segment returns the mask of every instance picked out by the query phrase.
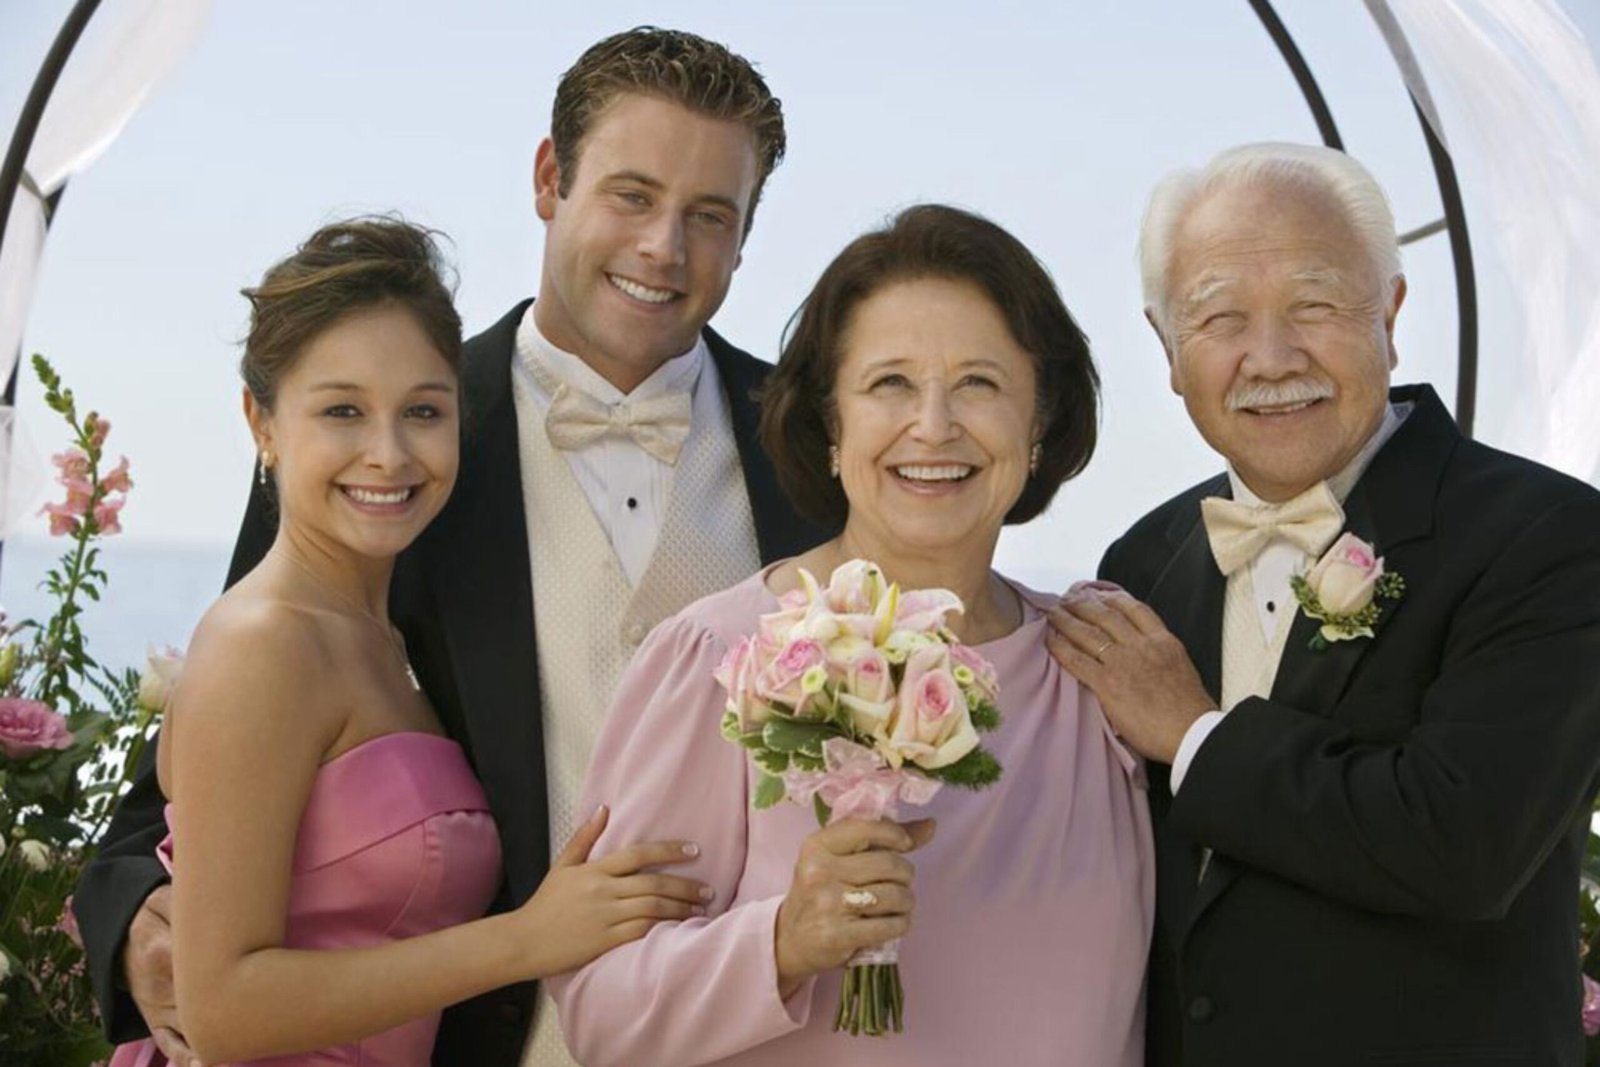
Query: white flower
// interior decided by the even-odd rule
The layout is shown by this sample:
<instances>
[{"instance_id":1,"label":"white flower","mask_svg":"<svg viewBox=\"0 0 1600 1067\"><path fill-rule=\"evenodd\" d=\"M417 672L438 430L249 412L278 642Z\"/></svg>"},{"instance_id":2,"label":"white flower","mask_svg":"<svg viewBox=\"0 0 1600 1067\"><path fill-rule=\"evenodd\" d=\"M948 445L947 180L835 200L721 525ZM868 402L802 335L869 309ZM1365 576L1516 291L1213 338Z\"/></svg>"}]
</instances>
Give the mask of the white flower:
<instances>
[{"instance_id":1,"label":"white flower","mask_svg":"<svg viewBox=\"0 0 1600 1067\"><path fill-rule=\"evenodd\" d=\"M36 872L43 872L48 868L51 857L51 852L48 846L44 843L35 839L26 839L19 842L17 846L19 854L25 864Z\"/></svg>"},{"instance_id":2,"label":"white flower","mask_svg":"<svg viewBox=\"0 0 1600 1067\"><path fill-rule=\"evenodd\" d=\"M147 649L147 664L140 680L138 698L140 705L154 711L163 711L179 678L183 664L183 653L170 646L165 646L159 650L150 645Z\"/></svg>"},{"instance_id":3,"label":"white flower","mask_svg":"<svg viewBox=\"0 0 1600 1067\"><path fill-rule=\"evenodd\" d=\"M9 955L4 950L0 950L0 983L3 983L10 975L12 969Z\"/></svg>"}]
</instances>

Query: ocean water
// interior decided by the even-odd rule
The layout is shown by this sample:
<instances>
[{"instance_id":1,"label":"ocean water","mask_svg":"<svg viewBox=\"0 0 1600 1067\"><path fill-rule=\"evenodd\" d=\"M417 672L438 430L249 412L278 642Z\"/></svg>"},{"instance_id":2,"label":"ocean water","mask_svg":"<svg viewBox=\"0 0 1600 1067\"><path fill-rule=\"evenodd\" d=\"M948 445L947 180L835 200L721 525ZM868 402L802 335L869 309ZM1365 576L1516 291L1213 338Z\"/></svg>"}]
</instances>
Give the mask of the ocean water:
<instances>
[{"instance_id":1,"label":"ocean water","mask_svg":"<svg viewBox=\"0 0 1600 1067\"><path fill-rule=\"evenodd\" d=\"M222 589L232 546L225 544L167 544L109 538L104 542L99 564L110 575L101 602L86 601L81 623L89 642L90 654L109 667L142 667L148 645L186 646L191 632L208 605ZM0 546L0 603L10 620L29 618L41 620L53 609L53 599L39 587L47 570L55 564L67 546L66 540L15 539Z\"/></svg>"}]
</instances>

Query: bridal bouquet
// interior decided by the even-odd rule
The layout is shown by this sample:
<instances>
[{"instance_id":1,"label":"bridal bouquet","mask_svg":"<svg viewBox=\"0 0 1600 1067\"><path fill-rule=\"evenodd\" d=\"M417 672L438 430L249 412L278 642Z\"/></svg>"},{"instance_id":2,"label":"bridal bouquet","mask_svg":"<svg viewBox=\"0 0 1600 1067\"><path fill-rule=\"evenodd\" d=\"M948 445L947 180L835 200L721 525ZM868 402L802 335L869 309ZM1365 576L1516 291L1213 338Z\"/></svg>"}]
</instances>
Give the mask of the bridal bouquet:
<instances>
[{"instance_id":1,"label":"bridal bouquet","mask_svg":"<svg viewBox=\"0 0 1600 1067\"><path fill-rule=\"evenodd\" d=\"M760 618L757 631L732 646L714 675L729 695L721 730L725 738L748 749L761 773L752 799L755 809L768 809L783 799L812 804L820 825L847 818L896 818L899 803L925 805L944 783L976 790L996 782L1002 773L998 761L980 745L979 734L999 726L998 685L992 665L956 639L945 625L946 615L964 610L959 597L944 588L901 592L871 561L853 560L835 569L826 588L802 568L802 588L780 597L780 610ZM852 957L844 982L834 1029L874 1035L903 1030L903 997L894 942Z\"/></svg>"}]
</instances>

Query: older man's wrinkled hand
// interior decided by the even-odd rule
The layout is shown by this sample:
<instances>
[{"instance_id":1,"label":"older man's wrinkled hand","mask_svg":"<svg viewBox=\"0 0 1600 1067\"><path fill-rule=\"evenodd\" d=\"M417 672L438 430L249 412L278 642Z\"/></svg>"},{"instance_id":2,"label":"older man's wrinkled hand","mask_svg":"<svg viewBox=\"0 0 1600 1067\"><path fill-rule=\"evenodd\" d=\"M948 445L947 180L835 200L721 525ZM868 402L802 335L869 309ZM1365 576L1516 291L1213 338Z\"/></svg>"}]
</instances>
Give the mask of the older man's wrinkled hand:
<instances>
[{"instance_id":1,"label":"older man's wrinkled hand","mask_svg":"<svg viewBox=\"0 0 1600 1067\"><path fill-rule=\"evenodd\" d=\"M1217 702L1209 695L1184 646L1153 610L1127 593L1107 583L1080 583L1064 594L1050 614L1051 631L1047 636L1048 647L1062 667L1095 693L1114 731L1136 752L1148 759L1171 763L1187 730L1201 714L1217 708Z\"/></svg>"}]
</instances>

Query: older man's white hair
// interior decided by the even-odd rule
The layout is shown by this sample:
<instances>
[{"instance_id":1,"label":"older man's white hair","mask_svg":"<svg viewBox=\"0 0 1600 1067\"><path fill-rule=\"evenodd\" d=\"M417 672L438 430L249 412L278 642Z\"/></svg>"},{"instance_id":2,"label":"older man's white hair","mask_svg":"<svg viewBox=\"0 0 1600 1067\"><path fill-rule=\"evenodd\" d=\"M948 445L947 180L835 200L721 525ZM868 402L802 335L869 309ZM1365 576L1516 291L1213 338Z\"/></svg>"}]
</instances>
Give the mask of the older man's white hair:
<instances>
[{"instance_id":1,"label":"older man's white hair","mask_svg":"<svg viewBox=\"0 0 1600 1067\"><path fill-rule=\"evenodd\" d=\"M1381 283L1388 287L1401 272L1399 246L1388 198L1371 174L1347 153L1326 147L1278 142L1265 142L1239 146L1222 152L1201 169L1186 168L1167 175L1153 190L1140 230L1139 255L1145 305L1163 336L1169 336L1171 294L1168 283L1174 239L1183 217L1207 196L1225 188L1255 185L1287 185L1324 191L1337 203L1357 237L1367 249Z\"/></svg>"}]
</instances>

